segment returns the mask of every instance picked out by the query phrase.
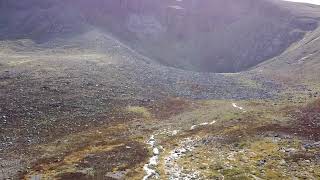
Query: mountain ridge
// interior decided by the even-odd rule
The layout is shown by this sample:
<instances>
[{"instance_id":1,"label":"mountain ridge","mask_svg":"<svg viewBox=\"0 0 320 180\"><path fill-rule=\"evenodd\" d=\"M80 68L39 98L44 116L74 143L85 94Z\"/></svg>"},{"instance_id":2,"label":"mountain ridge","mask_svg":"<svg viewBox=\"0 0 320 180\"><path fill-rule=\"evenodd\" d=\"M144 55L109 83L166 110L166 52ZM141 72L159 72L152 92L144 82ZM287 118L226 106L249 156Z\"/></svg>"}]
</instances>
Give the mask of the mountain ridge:
<instances>
[{"instance_id":1,"label":"mountain ridge","mask_svg":"<svg viewBox=\"0 0 320 180\"><path fill-rule=\"evenodd\" d=\"M300 7L289 3L266 0L253 1L249 0L236 1L232 0L222 2L218 0L208 2L204 1L199 2L187 1L178 2L174 1L164 1L153 3L133 1L101 1L97 0L93 2L80 1L75 4L71 1L62 2L57 1L49 3L40 2L38 10L27 9L19 10L20 15L25 13L24 17L15 16L15 2L7 1L8 7L12 6L11 16L18 19L9 22L24 22L24 24L16 25L4 25L4 30L1 37L5 37L3 34L17 33L17 37L22 36L34 38L42 41L49 38L63 35L67 37L71 34L80 33L90 30L91 26L108 32L142 54L161 64L194 71L215 72L233 72L242 71L280 54L293 43L301 40L306 32L314 30L319 24L318 13L303 13L310 11ZM38 26L36 22L45 22L49 22ZM297 12L303 14L296 16ZM291 7L289 10L283 7ZM198 11L199 7L203 11Z\"/></svg>"}]
</instances>

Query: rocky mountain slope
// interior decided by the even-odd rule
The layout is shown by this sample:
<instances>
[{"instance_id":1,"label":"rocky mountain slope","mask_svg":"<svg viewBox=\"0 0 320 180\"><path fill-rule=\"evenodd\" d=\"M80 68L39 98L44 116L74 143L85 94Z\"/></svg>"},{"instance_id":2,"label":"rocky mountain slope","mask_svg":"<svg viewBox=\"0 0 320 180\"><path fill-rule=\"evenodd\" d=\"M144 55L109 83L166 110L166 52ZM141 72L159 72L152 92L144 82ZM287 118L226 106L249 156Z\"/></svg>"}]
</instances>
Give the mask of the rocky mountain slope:
<instances>
[{"instance_id":1,"label":"rocky mountain slope","mask_svg":"<svg viewBox=\"0 0 320 180\"><path fill-rule=\"evenodd\" d=\"M0 179L156 179L320 179L319 130L320 67L319 60L320 31L318 26L320 14L318 6L271 0L204 0L200 1L186 0L181 1L117 0L39 1L0 0ZM236 72L240 73L211 73L216 72Z\"/></svg>"},{"instance_id":2,"label":"rocky mountain slope","mask_svg":"<svg viewBox=\"0 0 320 180\"><path fill-rule=\"evenodd\" d=\"M50 36L65 35L69 36L87 31L92 26L108 31L141 53L164 65L195 71L216 72L235 72L247 69L281 53L293 43L303 38L306 32L314 30L317 26L319 19L316 13L302 13L309 12L311 8L307 10L298 7L290 6L286 2L279 5L279 1L261 0L233 0L223 1L217 0L187 1L176 1L172 0L160 1L115 0L105 1L100 0L88 1L62 1L43 1L35 0L31 2L9 1L1 0L1 17L6 19L1 21L1 38L20 37L27 36L39 41L46 41Z\"/></svg>"}]
</instances>

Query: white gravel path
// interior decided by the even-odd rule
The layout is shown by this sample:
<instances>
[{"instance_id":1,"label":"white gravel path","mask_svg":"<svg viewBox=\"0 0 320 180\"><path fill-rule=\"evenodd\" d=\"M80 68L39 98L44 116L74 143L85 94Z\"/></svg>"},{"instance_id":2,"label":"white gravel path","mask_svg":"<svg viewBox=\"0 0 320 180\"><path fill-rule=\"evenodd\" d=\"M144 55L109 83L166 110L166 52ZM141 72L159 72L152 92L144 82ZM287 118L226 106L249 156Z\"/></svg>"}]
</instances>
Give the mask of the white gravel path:
<instances>
[{"instance_id":1,"label":"white gravel path","mask_svg":"<svg viewBox=\"0 0 320 180\"><path fill-rule=\"evenodd\" d=\"M148 141L147 144L149 144L152 149L153 155L149 160L149 162L148 163L144 165L143 169L144 169L146 175L143 178L143 180L147 180L154 177L154 178L158 179L159 178L159 174L156 171L157 164L158 166L160 152L155 139L154 135L152 135Z\"/></svg>"}]
</instances>

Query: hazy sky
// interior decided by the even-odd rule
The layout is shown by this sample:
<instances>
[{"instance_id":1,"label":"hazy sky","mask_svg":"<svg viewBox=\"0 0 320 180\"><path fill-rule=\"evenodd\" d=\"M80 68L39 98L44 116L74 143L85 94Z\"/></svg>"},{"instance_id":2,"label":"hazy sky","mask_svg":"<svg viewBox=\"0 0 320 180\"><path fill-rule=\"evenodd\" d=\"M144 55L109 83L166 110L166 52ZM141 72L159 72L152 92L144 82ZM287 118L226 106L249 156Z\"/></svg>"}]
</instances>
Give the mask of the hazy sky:
<instances>
[{"instance_id":1,"label":"hazy sky","mask_svg":"<svg viewBox=\"0 0 320 180\"><path fill-rule=\"evenodd\" d=\"M298 2L302 2L307 3L320 5L320 0L285 0L287 1Z\"/></svg>"}]
</instances>

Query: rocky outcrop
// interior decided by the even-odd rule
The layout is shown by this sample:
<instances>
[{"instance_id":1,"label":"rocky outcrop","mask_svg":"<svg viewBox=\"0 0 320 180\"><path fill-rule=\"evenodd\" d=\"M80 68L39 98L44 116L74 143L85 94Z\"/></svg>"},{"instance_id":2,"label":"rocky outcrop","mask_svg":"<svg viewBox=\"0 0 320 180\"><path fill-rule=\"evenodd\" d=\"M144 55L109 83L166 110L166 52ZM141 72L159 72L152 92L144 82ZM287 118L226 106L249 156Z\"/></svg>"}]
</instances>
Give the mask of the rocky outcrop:
<instances>
[{"instance_id":1,"label":"rocky outcrop","mask_svg":"<svg viewBox=\"0 0 320 180\"><path fill-rule=\"evenodd\" d=\"M295 9L287 10L285 2L280 5L270 0L142 0L95 0L89 1L85 0L73 1L69 0L63 1L46 1L34 0L22 3L15 0L1 0L0 37L29 37L42 40L52 36L69 34L74 35L92 27L101 29L111 32L118 38L143 54L163 64L193 71L224 72L237 72L251 67L261 62L280 54L292 44L302 38L306 32L314 30L318 24L318 20L311 15L301 17L295 14Z\"/></svg>"}]
</instances>

